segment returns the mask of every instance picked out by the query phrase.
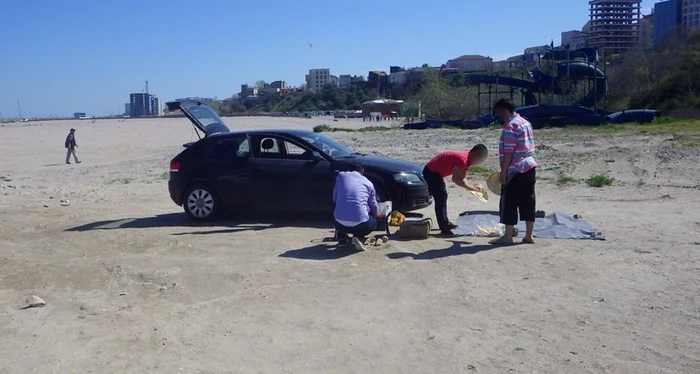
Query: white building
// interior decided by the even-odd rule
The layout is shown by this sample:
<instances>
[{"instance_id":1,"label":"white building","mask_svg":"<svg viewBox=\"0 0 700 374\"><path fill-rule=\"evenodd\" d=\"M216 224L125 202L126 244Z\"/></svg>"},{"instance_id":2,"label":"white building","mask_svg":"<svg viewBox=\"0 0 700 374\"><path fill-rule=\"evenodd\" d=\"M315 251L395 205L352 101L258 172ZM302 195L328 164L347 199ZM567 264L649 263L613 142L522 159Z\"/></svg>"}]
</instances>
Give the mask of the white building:
<instances>
[{"instance_id":1,"label":"white building","mask_svg":"<svg viewBox=\"0 0 700 374\"><path fill-rule=\"evenodd\" d=\"M464 55L448 61L445 68L452 69L458 69L462 71L482 71L489 70L493 62L492 58L479 55Z\"/></svg>"},{"instance_id":2,"label":"white building","mask_svg":"<svg viewBox=\"0 0 700 374\"><path fill-rule=\"evenodd\" d=\"M408 72L406 71L400 71L398 72L390 73L389 78L390 84L395 84L399 85L407 83L407 76Z\"/></svg>"},{"instance_id":3,"label":"white building","mask_svg":"<svg viewBox=\"0 0 700 374\"><path fill-rule=\"evenodd\" d=\"M332 83L330 69L324 68L326 69L311 69L306 77L306 83L308 89L320 90L326 85Z\"/></svg>"},{"instance_id":4,"label":"white building","mask_svg":"<svg viewBox=\"0 0 700 374\"><path fill-rule=\"evenodd\" d=\"M584 48L586 47L587 36L588 36L586 32L575 30L567 31L561 33L561 44L563 47L567 47L572 50Z\"/></svg>"}]
</instances>

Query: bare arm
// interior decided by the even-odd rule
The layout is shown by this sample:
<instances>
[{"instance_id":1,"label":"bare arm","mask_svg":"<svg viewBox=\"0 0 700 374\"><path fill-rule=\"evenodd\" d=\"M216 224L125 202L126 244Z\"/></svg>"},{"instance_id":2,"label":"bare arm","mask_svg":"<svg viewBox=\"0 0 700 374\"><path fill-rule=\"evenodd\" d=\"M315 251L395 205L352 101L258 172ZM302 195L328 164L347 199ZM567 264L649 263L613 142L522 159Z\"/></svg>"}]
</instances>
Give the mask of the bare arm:
<instances>
[{"instance_id":1,"label":"bare arm","mask_svg":"<svg viewBox=\"0 0 700 374\"><path fill-rule=\"evenodd\" d=\"M481 189L477 187L479 186L470 185L466 177L467 170L455 167L453 171L452 177L452 181L457 185L470 191L478 191Z\"/></svg>"}]
</instances>

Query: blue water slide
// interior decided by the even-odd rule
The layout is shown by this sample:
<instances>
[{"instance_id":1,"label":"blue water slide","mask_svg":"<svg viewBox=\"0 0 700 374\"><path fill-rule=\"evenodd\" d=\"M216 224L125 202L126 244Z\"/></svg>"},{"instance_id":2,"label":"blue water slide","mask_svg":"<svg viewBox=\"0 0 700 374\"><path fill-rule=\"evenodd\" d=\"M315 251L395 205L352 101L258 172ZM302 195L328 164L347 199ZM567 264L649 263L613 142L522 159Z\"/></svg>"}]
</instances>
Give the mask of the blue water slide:
<instances>
[{"instance_id":1,"label":"blue water slide","mask_svg":"<svg viewBox=\"0 0 700 374\"><path fill-rule=\"evenodd\" d=\"M633 109L612 113L606 116L607 122L614 123L627 123L632 122L645 123L649 123L653 121L655 117L659 115L659 112L655 110L643 109Z\"/></svg>"},{"instance_id":2,"label":"blue water slide","mask_svg":"<svg viewBox=\"0 0 700 374\"><path fill-rule=\"evenodd\" d=\"M499 85L522 88L524 92L525 105L537 105L537 99L534 94L536 92L543 92L546 88L539 83L527 80L509 77L490 75L469 75L465 77L467 84L471 85L484 84Z\"/></svg>"},{"instance_id":3,"label":"blue water slide","mask_svg":"<svg viewBox=\"0 0 700 374\"><path fill-rule=\"evenodd\" d=\"M540 69L536 69L530 74L534 81L544 90L551 88L556 95L564 94L562 87L558 82L565 77L575 81L586 79L590 79L592 81L590 90L581 100L571 105L592 107L604 98L607 90L607 82L605 72L592 63L586 62L572 61L574 62L566 62L558 63L556 67L557 76L553 77L544 73Z\"/></svg>"},{"instance_id":4,"label":"blue water slide","mask_svg":"<svg viewBox=\"0 0 700 374\"><path fill-rule=\"evenodd\" d=\"M536 69L529 74L532 80L528 80L494 75L469 75L465 77L466 83L472 85L482 84L507 86L521 88L524 94L525 106L517 109L518 113L538 127L546 125L563 126L570 124L593 125L598 125L604 122L616 123L635 122L645 123L650 122L658 115L658 111L641 109L629 110L613 113L607 112L601 109L590 109L606 97L607 83L605 72L596 65L598 57L594 49L586 48L568 52L557 50L548 52L543 58L548 59L560 60L569 58L574 59L583 57L586 61L569 61L557 63L555 69L556 76L552 76ZM553 93L559 95L565 94L565 85L561 84L564 79L569 79L575 81L590 80L590 90L584 97L571 105L538 105L536 93ZM448 126L457 126L467 129L481 128L495 122L494 117L490 113L478 118L469 120L453 121L445 121L430 119L420 123L406 124L405 128L421 129Z\"/></svg>"},{"instance_id":5,"label":"blue water slide","mask_svg":"<svg viewBox=\"0 0 700 374\"><path fill-rule=\"evenodd\" d=\"M593 48L581 48L583 49L568 50L551 50L546 52L542 57L542 59L551 60L575 60L579 58L584 58L588 62L592 63L598 61L598 55L597 51Z\"/></svg>"}]
</instances>

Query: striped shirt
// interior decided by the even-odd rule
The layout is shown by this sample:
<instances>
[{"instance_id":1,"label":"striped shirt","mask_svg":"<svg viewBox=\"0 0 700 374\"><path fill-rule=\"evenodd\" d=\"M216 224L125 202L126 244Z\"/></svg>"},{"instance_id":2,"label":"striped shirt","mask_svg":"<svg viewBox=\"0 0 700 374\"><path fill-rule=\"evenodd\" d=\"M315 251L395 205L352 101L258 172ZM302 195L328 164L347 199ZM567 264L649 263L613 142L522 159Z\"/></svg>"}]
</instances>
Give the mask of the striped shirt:
<instances>
[{"instance_id":1,"label":"striped shirt","mask_svg":"<svg viewBox=\"0 0 700 374\"><path fill-rule=\"evenodd\" d=\"M532 126L529 122L516 113L504 126L501 135L499 142L499 158L502 165L505 154L513 154L512 160L508 168L507 174L508 174L507 180L509 180L517 173L524 173L538 166L534 159L535 149L535 145Z\"/></svg>"}]
</instances>

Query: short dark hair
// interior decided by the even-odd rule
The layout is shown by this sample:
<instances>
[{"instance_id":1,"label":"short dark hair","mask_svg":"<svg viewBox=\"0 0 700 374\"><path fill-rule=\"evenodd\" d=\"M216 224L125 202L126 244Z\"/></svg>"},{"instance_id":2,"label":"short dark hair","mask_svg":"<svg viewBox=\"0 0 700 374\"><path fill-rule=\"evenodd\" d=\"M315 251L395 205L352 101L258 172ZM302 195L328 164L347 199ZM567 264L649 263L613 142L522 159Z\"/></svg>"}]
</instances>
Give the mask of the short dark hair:
<instances>
[{"instance_id":1,"label":"short dark hair","mask_svg":"<svg viewBox=\"0 0 700 374\"><path fill-rule=\"evenodd\" d=\"M470 151L470 153L481 154L487 154L488 152L488 151L487 147L483 144L476 144Z\"/></svg>"},{"instance_id":2,"label":"short dark hair","mask_svg":"<svg viewBox=\"0 0 700 374\"><path fill-rule=\"evenodd\" d=\"M365 170L363 165L359 162L352 162L350 165L350 171L355 171L361 173L365 172L363 171Z\"/></svg>"},{"instance_id":3,"label":"short dark hair","mask_svg":"<svg viewBox=\"0 0 700 374\"><path fill-rule=\"evenodd\" d=\"M510 113L514 113L516 108L514 104L507 98L503 98L499 100L494 104L494 111L498 109L504 109L508 111Z\"/></svg>"}]
</instances>

